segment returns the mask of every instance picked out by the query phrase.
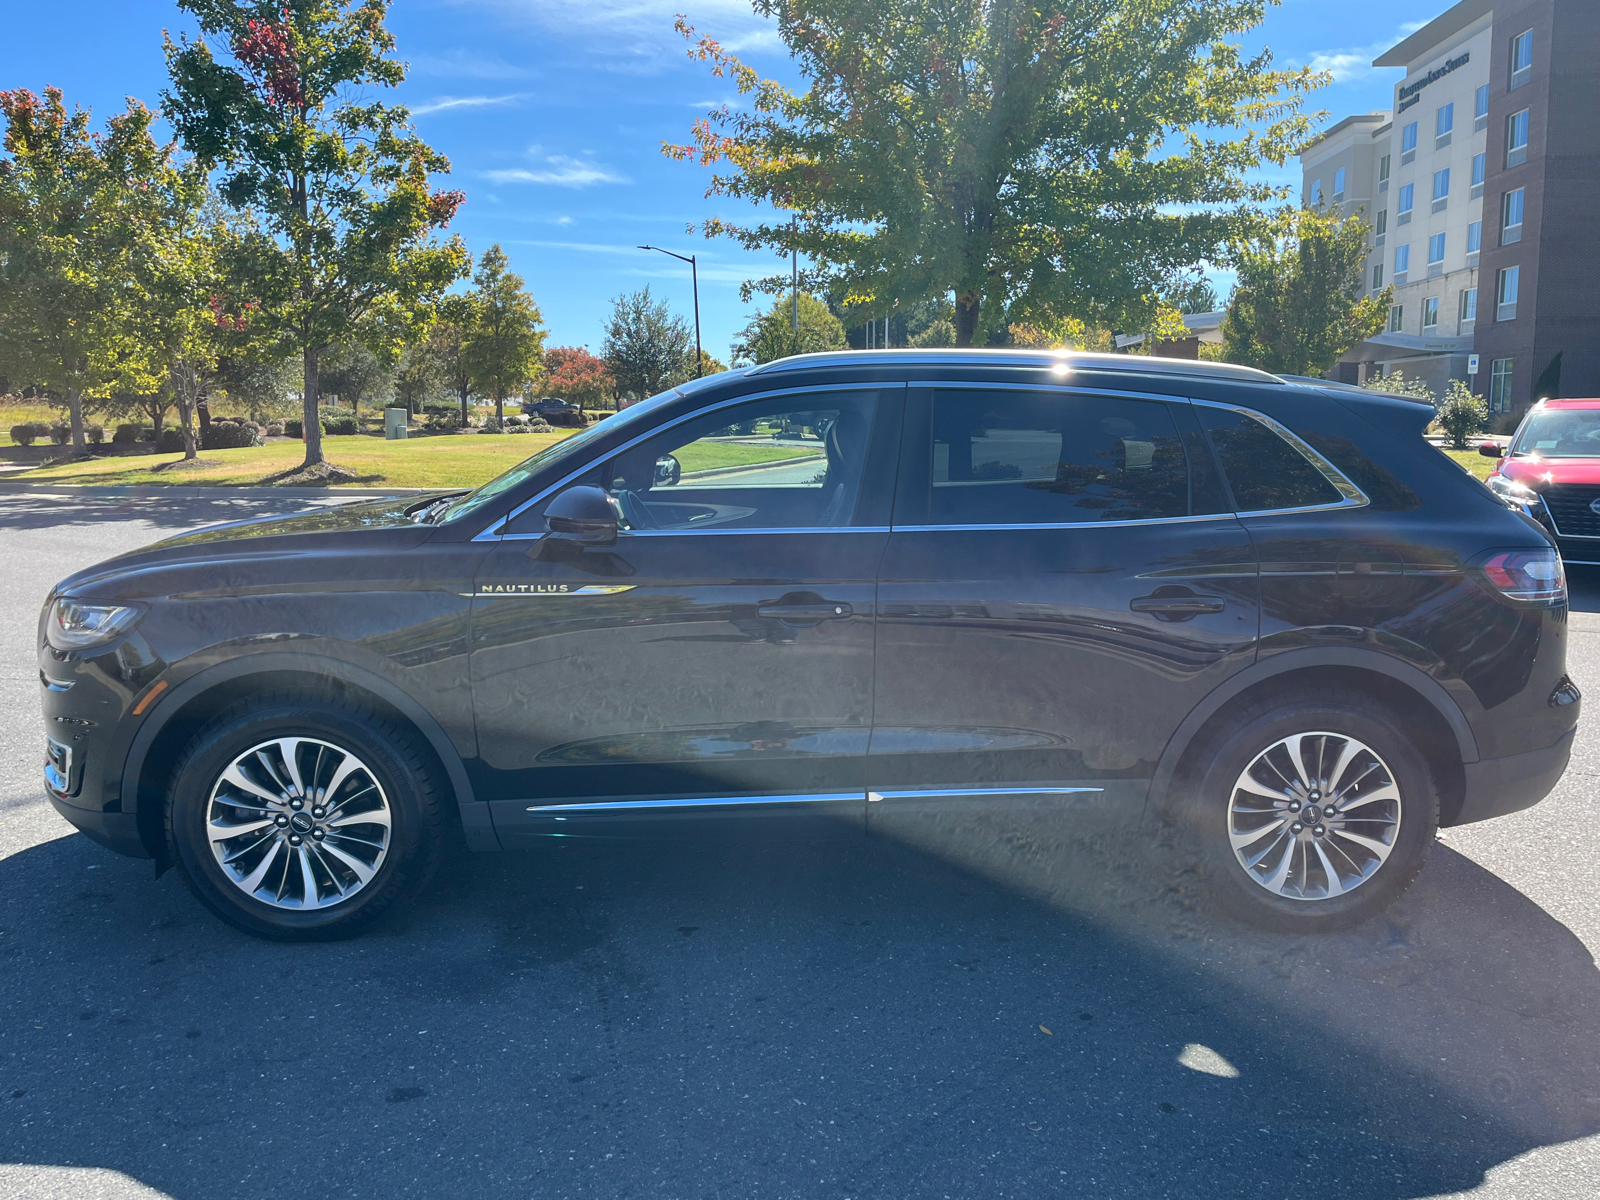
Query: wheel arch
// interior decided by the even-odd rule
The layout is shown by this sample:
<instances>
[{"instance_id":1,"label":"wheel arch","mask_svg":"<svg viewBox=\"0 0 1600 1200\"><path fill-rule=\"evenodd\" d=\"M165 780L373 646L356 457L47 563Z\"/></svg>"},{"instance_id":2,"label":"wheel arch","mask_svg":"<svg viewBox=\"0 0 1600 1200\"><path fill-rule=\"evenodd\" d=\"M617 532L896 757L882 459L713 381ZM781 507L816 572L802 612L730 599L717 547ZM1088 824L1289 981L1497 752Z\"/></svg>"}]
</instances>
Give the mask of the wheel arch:
<instances>
[{"instance_id":1,"label":"wheel arch","mask_svg":"<svg viewBox=\"0 0 1600 1200\"><path fill-rule=\"evenodd\" d=\"M1480 761L1476 737L1459 704L1437 680L1409 664L1376 653L1344 648L1310 648L1278 654L1238 673L1210 693L1179 726L1169 740L1152 777L1150 804L1155 813L1164 811L1175 783L1191 777L1196 753L1203 748L1211 731L1236 708L1277 692L1290 694L1302 687L1316 684L1344 686L1378 695L1402 715L1409 732L1432 766L1440 794L1440 825L1449 825L1459 811L1465 794L1464 764Z\"/></svg>"},{"instance_id":2,"label":"wheel arch","mask_svg":"<svg viewBox=\"0 0 1600 1200\"><path fill-rule=\"evenodd\" d=\"M125 805L131 797L141 840L161 870L170 865L163 828L165 789L183 746L203 724L224 707L259 691L287 688L326 692L363 702L409 725L453 792L467 844L474 850L500 849L485 805L478 804L460 754L436 719L410 694L372 671L334 659L309 654L273 653L257 654L208 667L172 689L141 726L131 744L121 774L121 792Z\"/></svg>"}]
</instances>

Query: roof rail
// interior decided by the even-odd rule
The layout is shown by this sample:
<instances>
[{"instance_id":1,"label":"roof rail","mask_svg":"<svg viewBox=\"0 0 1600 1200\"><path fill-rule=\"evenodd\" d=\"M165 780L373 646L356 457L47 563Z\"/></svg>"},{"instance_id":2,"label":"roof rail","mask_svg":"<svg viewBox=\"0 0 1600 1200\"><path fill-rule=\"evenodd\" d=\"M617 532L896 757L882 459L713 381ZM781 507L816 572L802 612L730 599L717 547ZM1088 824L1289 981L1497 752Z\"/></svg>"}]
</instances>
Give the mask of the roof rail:
<instances>
[{"instance_id":1,"label":"roof rail","mask_svg":"<svg viewBox=\"0 0 1600 1200\"><path fill-rule=\"evenodd\" d=\"M1234 364L1125 354L1085 353L1067 350L970 349L927 349L840 351L802 354L778 359L750 368L747 374L751 376L850 366L983 366L1028 367L1151 374L1257 383L1281 384L1283 380L1262 370Z\"/></svg>"}]
</instances>

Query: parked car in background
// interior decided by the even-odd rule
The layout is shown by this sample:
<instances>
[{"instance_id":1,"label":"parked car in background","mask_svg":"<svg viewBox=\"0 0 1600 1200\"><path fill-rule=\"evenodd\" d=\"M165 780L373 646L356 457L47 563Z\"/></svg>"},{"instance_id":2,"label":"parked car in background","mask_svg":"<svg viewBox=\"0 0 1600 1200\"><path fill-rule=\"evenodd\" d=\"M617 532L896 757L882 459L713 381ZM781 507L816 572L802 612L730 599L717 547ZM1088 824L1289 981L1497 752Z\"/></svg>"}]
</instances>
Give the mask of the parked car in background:
<instances>
[{"instance_id":1,"label":"parked car in background","mask_svg":"<svg viewBox=\"0 0 1600 1200\"><path fill-rule=\"evenodd\" d=\"M524 415L541 417L553 425L583 426L587 423L580 405L556 397L545 397L540 399L522 402L521 410Z\"/></svg>"},{"instance_id":2,"label":"parked car in background","mask_svg":"<svg viewBox=\"0 0 1600 1200\"><path fill-rule=\"evenodd\" d=\"M1479 453L1498 460L1487 481L1492 490L1539 522L1550 533L1567 564L1600 565L1600 399L1543 400L1531 407L1505 450L1492 441L1481 443Z\"/></svg>"},{"instance_id":3,"label":"parked car in background","mask_svg":"<svg viewBox=\"0 0 1600 1200\"><path fill-rule=\"evenodd\" d=\"M213 913L261 937L317 939L354 932L424 881L454 825L474 849L528 847L554 838L677 837L722 821L791 819L805 832L916 838L915 826L1020 808L1080 828L1165 817L1182 832L1225 908L1268 928L1309 934L1375 915L1413 881L1440 826L1479 821L1536 804L1566 769L1581 701L1565 667L1568 594L1549 534L1423 441L1433 406L1357 389L1301 384L1239 366L1111 355L954 350L802 355L683 384L562 440L472 492L386 499L190 532L76 573L52 590L36 641L46 727L45 788L59 813L110 848L176 866ZM823 440L729 439L729 427L825 426Z\"/></svg>"}]
</instances>

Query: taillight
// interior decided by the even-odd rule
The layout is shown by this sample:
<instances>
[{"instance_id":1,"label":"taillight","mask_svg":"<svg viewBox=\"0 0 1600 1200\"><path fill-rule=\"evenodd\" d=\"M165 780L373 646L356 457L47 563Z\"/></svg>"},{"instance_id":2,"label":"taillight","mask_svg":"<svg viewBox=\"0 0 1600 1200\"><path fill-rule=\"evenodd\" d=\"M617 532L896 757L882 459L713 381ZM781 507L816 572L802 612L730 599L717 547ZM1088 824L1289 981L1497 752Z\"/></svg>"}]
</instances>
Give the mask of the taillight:
<instances>
[{"instance_id":1,"label":"taillight","mask_svg":"<svg viewBox=\"0 0 1600 1200\"><path fill-rule=\"evenodd\" d=\"M1566 603L1567 595L1563 564L1559 555L1554 549L1492 551L1481 557L1478 566L1484 577L1494 588L1509 598L1526 603L1544 605L1558 605Z\"/></svg>"}]
</instances>

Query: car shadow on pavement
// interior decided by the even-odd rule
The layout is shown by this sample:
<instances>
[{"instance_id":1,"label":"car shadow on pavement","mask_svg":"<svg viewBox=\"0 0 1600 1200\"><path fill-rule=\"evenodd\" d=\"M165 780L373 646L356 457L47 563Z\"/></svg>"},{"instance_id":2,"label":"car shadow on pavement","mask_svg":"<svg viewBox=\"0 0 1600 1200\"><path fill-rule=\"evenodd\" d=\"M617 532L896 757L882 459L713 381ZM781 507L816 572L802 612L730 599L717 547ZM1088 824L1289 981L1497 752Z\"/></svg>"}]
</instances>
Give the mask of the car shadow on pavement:
<instances>
[{"instance_id":1,"label":"car shadow on pavement","mask_svg":"<svg viewBox=\"0 0 1600 1200\"><path fill-rule=\"evenodd\" d=\"M429 895L360 940L324 945L270 945L236 934L203 912L177 880L70 835L0 861L0 1008L0 1163L109 1168L173 1196L1034 1196L1421 1197L1475 1187L1488 1169L1528 1150L1600 1130L1600 975L1579 939L1522 895L1443 844L1402 902L1367 926L1321 939L1263 935L1217 917L1171 842L1123 838L1066 840L1046 825L987 818L930 826L915 846L878 837L815 843L778 828L656 844L567 842L536 853L449 857Z\"/></svg>"}]
</instances>

